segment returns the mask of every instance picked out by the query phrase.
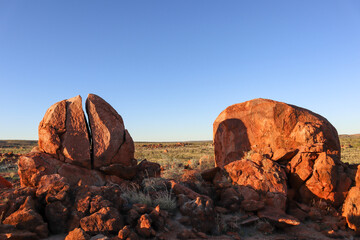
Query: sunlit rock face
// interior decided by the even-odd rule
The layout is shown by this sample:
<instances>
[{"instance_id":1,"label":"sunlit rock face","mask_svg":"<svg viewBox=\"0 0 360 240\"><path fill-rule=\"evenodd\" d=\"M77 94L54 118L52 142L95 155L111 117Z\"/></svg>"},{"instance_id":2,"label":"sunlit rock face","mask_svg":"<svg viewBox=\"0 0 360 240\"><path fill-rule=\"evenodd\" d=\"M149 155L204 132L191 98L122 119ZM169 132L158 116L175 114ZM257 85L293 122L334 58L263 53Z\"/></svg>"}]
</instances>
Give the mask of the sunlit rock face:
<instances>
[{"instance_id":1,"label":"sunlit rock face","mask_svg":"<svg viewBox=\"0 0 360 240\"><path fill-rule=\"evenodd\" d=\"M284 103L266 99L255 99L247 102L232 105L225 109L216 119L213 125L213 134L216 165L226 170L234 182L242 184L245 173L250 172L248 177L256 177L258 174L252 173L245 163L252 162L247 164L257 170L252 172L259 172L261 176L268 172L266 166L275 164L270 175L281 182L294 190L304 202L309 202L314 198L324 199L337 206L341 205L352 181L346 175L343 164L340 160L340 145L337 131L324 117L305 109ZM269 179L260 177L258 181L254 181L247 184L258 190L257 186L276 186ZM261 158L251 159L250 155L258 154ZM287 175L282 174L281 169L286 169ZM275 191L284 195L287 191ZM281 207L286 203L283 199ZM232 170L231 166L237 167ZM269 160L274 163L269 164Z\"/></svg>"},{"instance_id":2,"label":"sunlit rock face","mask_svg":"<svg viewBox=\"0 0 360 240\"><path fill-rule=\"evenodd\" d=\"M106 179L115 179L109 175L131 180L137 173L137 162L134 158L134 143L129 133L125 128L122 118L113 107L100 97L90 93L86 101L86 107L89 123L87 121L83 110L81 97L77 96L72 98L55 103L48 109L39 125L39 147L38 152L29 153L21 157L19 161L19 173L22 186L30 186L35 187L42 176L50 174L59 174L67 178L71 185L77 184L79 181L83 184L95 185L100 186L106 184Z\"/></svg>"},{"instance_id":3,"label":"sunlit rock face","mask_svg":"<svg viewBox=\"0 0 360 240\"><path fill-rule=\"evenodd\" d=\"M91 165L90 138L84 113L82 107L82 100L80 96L76 96L76 97L61 101L53 105L48 109L39 125L39 148L40 150L53 156L62 161L81 166L90 169Z\"/></svg>"},{"instance_id":4,"label":"sunlit rock face","mask_svg":"<svg viewBox=\"0 0 360 240\"><path fill-rule=\"evenodd\" d=\"M89 119L89 123L92 135L93 153L93 165L95 169L112 164L122 164L126 166L131 166L137 163L133 161L134 155L134 143L129 133L125 129L122 117L117 113L113 107L100 97L90 93L86 101L86 109Z\"/></svg>"},{"instance_id":5,"label":"sunlit rock face","mask_svg":"<svg viewBox=\"0 0 360 240\"><path fill-rule=\"evenodd\" d=\"M318 145L322 148L321 152L327 152L339 156L340 152L340 145L338 135L336 130L324 117L305 109L284 103L266 99L254 99L254 100L232 105L226 108L216 119L213 125L213 134L215 149L216 164L221 167L232 161L240 159L244 156L244 152L253 151L265 154L272 158L282 153L284 155L295 150L305 150L313 145Z\"/></svg>"}]
</instances>

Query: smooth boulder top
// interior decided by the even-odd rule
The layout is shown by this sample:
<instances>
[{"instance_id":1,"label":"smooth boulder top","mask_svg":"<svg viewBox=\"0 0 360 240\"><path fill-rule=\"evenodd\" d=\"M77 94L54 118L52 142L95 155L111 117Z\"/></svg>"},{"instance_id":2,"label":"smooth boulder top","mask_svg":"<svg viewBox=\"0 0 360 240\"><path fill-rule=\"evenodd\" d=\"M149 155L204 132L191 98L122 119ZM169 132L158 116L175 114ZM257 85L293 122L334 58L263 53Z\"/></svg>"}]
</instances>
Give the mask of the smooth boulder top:
<instances>
[{"instance_id":1,"label":"smooth boulder top","mask_svg":"<svg viewBox=\"0 0 360 240\"><path fill-rule=\"evenodd\" d=\"M323 144L323 148L329 153L340 155L340 145L337 131L325 118L306 109L284 103L266 99L259 98L227 107L216 119L213 125L213 135L215 151L216 165L221 167L233 161L243 158L245 153L251 150L256 152L267 153L271 155L277 151L289 152L315 144Z\"/></svg>"}]
</instances>

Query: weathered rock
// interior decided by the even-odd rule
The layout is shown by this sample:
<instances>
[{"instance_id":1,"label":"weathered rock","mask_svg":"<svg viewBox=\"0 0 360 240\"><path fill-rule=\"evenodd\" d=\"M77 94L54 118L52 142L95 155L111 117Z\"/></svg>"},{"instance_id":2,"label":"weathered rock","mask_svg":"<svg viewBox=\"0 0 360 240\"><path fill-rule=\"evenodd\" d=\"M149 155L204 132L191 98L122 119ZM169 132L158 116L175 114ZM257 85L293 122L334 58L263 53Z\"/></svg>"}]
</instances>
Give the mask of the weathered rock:
<instances>
[{"instance_id":1,"label":"weathered rock","mask_svg":"<svg viewBox=\"0 0 360 240\"><path fill-rule=\"evenodd\" d=\"M239 205L240 205L240 198L239 194L235 189L230 187L231 188L227 188L221 191L219 205L220 205L226 208L231 208L234 204ZM239 207L238 205L237 207Z\"/></svg>"},{"instance_id":2,"label":"weathered rock","mask_svg":"<svg viewBox=\"0 0 360 240\"><path fill-rule=\"evenodd\" d=\"M356 186L360 187L360 165L358 165L358 166L355 178L355 182Z\"/></svg>"},{"instance_id":3,"label":"weathered rock","mask_svg":"<svg viewBox=\"0 0 360 240\"><path fill-rule=\"evenodd\" d=\"M138 223L136 227L136 230L139 235L146 238L152 237L156 235L156 231L152 228L151 223L152 221L148 214L143 214L138 221Z\"/></svg>"},{"instance_id":4,"label":"weathered rock","mask_svg":"<svg viewBox=\"0 0 360 240\"><path fill-rule=\"evenodd\" d=\"M50 175L45 175L40 179L38 187L36 191L36 196L40 199L47 203L51 203L55 201L68 201L68 196L70 189L69 185L67 184L66 179L62 177L58 174L54 174Z\"/></svg>"},{"instance_id":5,"label":"weathered rock","mask_svg":"<svg viewBox=\"0 0 360 240\"><path fill-rule=\"evenodd\" d=\"M133 179L136 175L138 170L137 166L126 166L122 164L110 164L112 165L102 167L99 169L103 172L108 175L114 175L121 178L122 179L129 180Z\"/></svg>"},{"instance_id":6,"label":"weathered rock","mask_svg":"<svg viewBox=\"0 0 360 240\"><path fill-rule=\"evenodd\" d=\"M56 103L48 109L39 125L39 147L41 151L50 154L63 161L90 169L91 168L90 149L90 141L85 116L82 107L82 100L80 96L76 96L76 97Z\"/></svg>"},{"instance_id":7,"label":"weathered rock","mask_svg":"<svg viewBox=\"0 0 360 240\"><path fill-rule=\"evenodd\" d=\"M88 114L90 126L91 129L93 142L94 168L98 169L103 166L107 166L115 163L119 163L128 166L132 166L134 157L134 144L130 135L125 130L123 120L116 110L100 97L93 94L89 94L86 103L86 110Z\"/></svg>"},{"instance_id":8,"label":"weathered rock","mask_svg":"<svg viewBox=\"0 0 360 240\"><path fill-rule=\"evenodd\" d=\"M304 210L294 201L290 201L288 205L287 213L290 215L291 215L298 219L302 222L305 221L308 216L308 213Z\"/></svg>"},{"instance_id":9,"label":"weathered rock","mask_svg":"<svg viewBox=\"0 0 360 240\"><path fill-rule=\"evenodd\" d=\"M201 232L207 233L212 231L213 229L214 231L215 221L215 211L213 205L212 200L204 197L198 197L194 200L192 200L187 202L180 207L180 211L183 215L188 216L189 216L191 221L191 225L197 230Z\"/></svg>"},{"instance_id":10,"label":"weathered rock","mask_svg":"<svg viewBox=\"0 0 360 240\"><path fill-rule=\"evenodd\" d=\"M258 221L256 225L256 229L260 232L264 234L269 234L273 233L274 229L275 230L274 226L272 226L269 222L265 221Z\"/></svg>"},{"instance_id":11,"label":"weathered rock","mask_svg":"<svg viewBox=\"0 0 360 240\"><path fill-rule=\"evenodd\" d=\"M59 160L62 153L61 146L61 141L60 137L66 132L66 99L56 103L51 106L46 112L44 117L40 123L38 131L39 135L39 149L42 151L57 157Z\"/></svg>"},{"instance_id":12,"label":"weathered rock","mask_svg":"<svg viewBox=\"0 0 360 240\"><path fill-rule=\"evenodd\" d=\"M27 153L29 154L22 155L19 160L18 165L18 172L20 179L21 186L25 187L26 186L36 187L38 184L42 176L45 175L56 174L58 169L64 163L54 158L48 154L42 153Z\"/></svg>"},{"instance_id":13,"label":"weathered rock","mask_svg":"<svg viewBox=\"0 0 360 240\"><path fill-rule=\"evenodd\" d=\"M159 177L160 177L161 172L161 168L160 164L148 161L146 159L142 161L137 165L137 173L135 178L133 179L136 181L140 183L146 178Z\"/></svg>"},{"instance_id":14,"label":"weathered rock","mask_svg":"<svg viewBox=\"0 0 360 240\"><path fill-rule=\"evenodd\" d=\"M122 218L118 212L117 209L109 207L104 207L97 212L92 214L92 215L85 217L80 220L80 223L81 227L85 232L93 234L94 233L105 232L116 233L123 227L123 223Z\"/></svg>"},{"instance_id":15,"label":"weathered rock","mask_svg":"<svg viewBox=\"0 0 360 240\"><path fill-rule=\"evenodd\" d=\"M290 162L290 168L291 172L290 176L289 181L292 187L293 188L297 190L309 179L313 172L313 168L315 160L317 159L318 155L317 153L298 153Z\"/></svg>"},{"instance_id":16,"label":"weathered rock","mask_svg":"<svg viewBox=\"0 0 360 240\"><path fill-rule=\"evenodd\" d=\"M340 146L337 131L325 118L310 111L302 108L287 104L266 99L255 99L246 102L230 106L223 111L216 119L213 126L213 131L216 165L222 167L231 162L243 158L245 152L252 150L256 152L266 153L267 152L276 152L280 149L284 149L284 152L289 152L311 144L324 143L324 150L338 155L340 154Z\"/></svg>"},{"instance_id":17,"label":"weathered rock","mask_svg":"<svg viewBox=\"0 0 360 240\"><path fill-rule=\"evenodd\" d=\"M3 188L12 188L12 184L4 178L1 176L0 177L0 189Z\"/></svg>"},{"instance_id":18,"label":"weathered rock","mask_svg":"<svg viewBox=\"0 0 360 240\"><path fill-rule=\"evenodd\" d=\"M209 182L213 181L214 178L217 173L220 169L221 168L215 167L213 168L207 169L201 172L201 174L202 178L206 181L211 181Z\"/></svg>"},{"instance_id":19,"label":"weathered rock","mask_svg":"<svg viewBox=\"0 0 360 240\"><path fill-rule=\"evenodd\" d=\"M189 198L193 200L197 198L203 196L200 194L195 192L189 188L186 188L188 187L181 185L183 184L178 183L174 180L170 180L171 188L177 196L178 195L182 194Z\"/></svg>"},{"instance_id":20,"label":"weathered rock","mask_svg":"<svg viewBox=\"0 0 360 240\"><path fill-rule=\"evenodd\" d=\"M50 231L54 234L64 233L67 232L67 222L69 213L69 209L62 204L63 203L59 201L55 201L46 205L45 210L45 214L49 227Z\"/></svg>"},{"instance_id":21,"label":"weathered rock","mask_svg":"<svg viewBox=\"0 0 360 240\"><path fill-rule=\"evenodd\" d=\"M300 224L300 221L294 217L286 214L282 211L278 211L277 209L266 209L258 212L258 217L261 219L265 219L267 220L276 226L281 228L285 228L291 226L295 226Z\"/></svg>"},{"instance_id":22,"label":"weathered rock","mask_svg":"<svg viewBox=\"0 0 360 240\"><path fill-rule=\"evenodd\" d=\"M160 206L158 205L150 212L149 216L152 221L152 225L153 227L156 231L163 230L165 226L167 215L168 217L168 212L163 210L160 210Z\"/></svg>"},{"instance_id":23,"label":"weathered rock","mask_svg":"<svg viewBox=\"0 0 360 240\"><path fill-rule=\"evenodd\" d=\"M239 194L244 201L248 200L259 201L260 199L260 194L254 189L250 186L236 186L236 189Z\"/></svg>"},{"instance_id":24,"label":"weathered rock","mask_svg":"<svg viewBox=\"0 0 360 240\"><path fill-rule=\"evenodd\" d=\"M299 189L301 197L305 202L310 202L313 196L330 201L336 207L340 206L343 202L346 194L351 184L351 180L346 175L338 157L334 155L329 155L324 152L319 154L313 166L312 175L308 177L305 184Z\"/></svg>"},{"instance_id":25,"label":"weathered rock","mask_svg":"<svg viewBox=\"0 0 360 240\"><path fill-rule=\"evenodd\" d=\"M20 210L19 209L24 203L27 198L28 197L35 198L35 189L28 187L27 188L9 189L2 189L0 193L0 217L1 221L3 220L12 214L16 211Z\"/></svg>"},{"instance_id":26,"label":"weathered rock","mask_svg":"<svg viewBox=\"0 0 360 240\"><path fill-rule=\"evenodd\" d=\"M94 170L87 169L70 164L64 164L58 169L58 173L66 178L68 182L71 186L82 185L97 186L101 186L105 185L105 177L101 172Z\"/></svg>"},{"instance_id":27,"label":"weathered rock","mask_svg":"<svg viewBox=\"0 0 360 240\"><path fill-rule=\"evenodd\" d=\"M292 150L294 149L289 149L287 150L283 148L276 149L271 159L274 161L278 161L279 162L284 161L288 161L292 159L297 153L298 151L298 149Z\"/></svg>"},{"instance_id":28,"label":"weathered rock","mask_svg":"<svg viewBox=\"0 0 360 240\"><path fill-rule=\"evenodd\" d=\"M94 213L100 210L101 208L106 207L111 207L113 206L112 203L100 195L96 195L91 199L90 208L90 214Z\"/></svg>"},{"instance_id":29,"label":"weathered rock","mask_svg":"<svg viewBox=\"0 0 360 240\"><path fill-rule=\"evenodd\" d=\"M123 227L124 228L120 230L118 234L118 238L121 240L138 240L139 238L135 232L133 232L131 228L127 225Z\"/></svg>"},{"instance_id":30,"label":"weathered rock","mask_svg":"<svg viewBox=\"0 0 360 240\"><path fill-rule=\"evenodd\" d=\"M128 225L134 226L138 223L137 222L141 215L133 208L128 211L126 220Z\"/></svg>"},{"instance_id":31,"label":"weathered rock","mask_svg":"<svg viewBox=\"0 0 360 240\"><path fill-rule=\"evenodd\" d=\"M358 232L360 231L360 186L356 186L351 188L347 196L343 205L342 214L346 219L349 228L350 228Z\"/></svg>"},{"instance_id":32,"label":"weathered rock","mask_svg":"<svg viewBox=\"0 0 360 240\"><path fill-rule=\"evenodd\" d=\"M265 207L265 203L263 201L249 200L243 200L241 203L241 208L248 212L261 210L262 209Z\"/></svg>"},{"instance_id":33,"label":"weathered rock","mask_svg":"<svg viewBox=\"0 0 360 240\"><path fill-rule=\"evenodd\" d=\"M9 232L5 232L5 233L0 231L0 239L5 240L38 240L39 238L36 234L36 233L31 232L24 230L16 230Z\"/></svg>"},{"instance_id":34,"label":"weathered rock","mask_svg":"<svg viewBox=\"0 0 360 240\"><path fill-rule=\"evenodd\" d=\"M286 205L287 188L287 184L286 180L287 178L285 173L278 164L268 159L264 158L260 163L262 165L258 165L251 160L245 159L240 160L229 163L223 168L228 172L230 177L235 184L242 186L246 186L255 190L266 198L267 205L271 205L276 207L285 211Z\"/></svg>"},{"instance_id":35,"label":"weathered rock","mask_svg":"<svg viewBox=\"0 0 360 240\"><path fill-rule=\"evenodd\" d=\"M43 220L41 216L36 210L35 208L33 199L29 196L21 207L17 211L13 213L4 220L3 223L15 226L17 229L21 229L28 230L28 231L36 233L38 236L42 238L47 237L48 234L47 225Z\"/></svg>"},{"instance_id":36,"label":"weathered rock","mask_svg":"<svg viewBox=\"0 0 360 240\"><path fill-rule=\"evenodd\" d=\"M253 216L250 216L242 220L239 224L242 225L248 225L258 222L259 219L260 218L255 215L251 215Z\"/></svg>"},{"instance_id":37,"label":"weathered rock","mask_svg":"<svg viewBox=\"0 0 360 240\"><path fill-rule=\"evenodd\" d=\"M87 169L73 164L65 163L54 158L50 155L45 153L29 153L20 157L18 164L18 172L20 177L20 181L22 186L27 186L36 187L40 181L41 177L45 175L58 174L66 179L67 183L71 186L75 186L79 184L86 185L102 186L105 185L105 176L101 172L94 170Z\"/></svg>"},{"instance_id":38,"label":"weathered rock","mask_svg":"<svg viewBox=\"0 0 360 240\"><path fill-rule=\"evenodd\" d=\"M91 237L80 228L75 228L75 229L69 232L65 239L66 240L89 240L90 238Z\"/></svg>"},{"instance_id":39,"label":"weathered rock","mask_svg":"<svg viewBox=\"0 0 360 240\"><path fill-rule=\"evenodd\" d=\"M118 163L122 164L126 166L133 166L137 164L137 161L134 159L135 147L133 140L131 136L128 131L128 130L125 129L124 140L119 150L112 160L111 163L115 163L114 164Z\"/></svg>"},{"instance_id":40,"label":"weathered rock","mask_svg":"<svg viewBox=\"0 0 360 240\"><path fill-rule=\"evenodd\" d=\"M194 232L188 229L185 229L183 230L176 235L177 239L183 240L192 239L196 239L196 236Z\"/></svg>"}]
</instances>

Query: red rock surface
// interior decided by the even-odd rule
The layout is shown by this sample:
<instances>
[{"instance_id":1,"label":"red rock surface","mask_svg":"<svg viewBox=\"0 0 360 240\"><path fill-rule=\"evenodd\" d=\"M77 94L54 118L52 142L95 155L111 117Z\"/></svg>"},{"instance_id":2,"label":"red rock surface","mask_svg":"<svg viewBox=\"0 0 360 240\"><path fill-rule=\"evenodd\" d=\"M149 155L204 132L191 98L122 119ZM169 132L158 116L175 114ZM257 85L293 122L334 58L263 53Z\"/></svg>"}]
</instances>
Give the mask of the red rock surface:
<instances>
[{"instance_id":1,"label":"red rock surface","mask_svg":"<svg viewBox=\"0 0 360 240\"><path fill-rule=\"evenodd\" d=\"M35 206L34 200L29 196L30 197L27 197L23 205L17 211L13 213L9 216L3 221L3 224L7 224L15 226L17 229L21 229L36 233L38 236L42 238L47 237L48 233L47 225L43 220L42 216L36 211Z\"/></svg>"},{"instance_id":2,"label":"red rock surface","mask_svg":"<svg viewBox=\"0 0 360 240\"><path fill-rule=\"evenodd\" d=\"M39 146L39 150L55 156L59 159L62 154L61 145L61 141L60 137L66 132L66 100L61 101L54 104L46 111L45 115L39 125L38 131L39 135L39 140L38 142Z\"/></svg>"},{"instance_id":3,"label":"red rock surface","mask_svg":"<svg viewBox=\"0 0 360 240\"><path fill-rule=\"evenodd\" d=\"M152 221L148 214L143 214L138 221L138 223L136 227L136 230L140 236L147 238L154 237L156 234L155 230L152 228L151 223Z\"/></svg>"},{"instance_id":4,"label":"red rock surface","mask_svg":"<svg viewBox=\"0 0 360 240\"><path fill-rule=\"evenodd\" d=\"M93 94L89 94L86 103L86 110L88 115L91 131L92 132L93 146L94 168L99 169L100 167L107 166L113 163L119 163L128 166L133 165L134 151L134 144L131 137L125 129L122 117L118 114L114 108L99 96Z\"/></svg>"},{"instance_id":5,"label":"red rock surface","mask_svg":"<svg viewBox=\"0 0 360 240\"><path fill-rule=\"evenodd\" d=\"M69 232L65 239L66 240L86 240L90 239L90 236L84 232L81 228L75 228L75 229Z\"/></svg>"},{"instance_id":6,"label":"red rock surface","mask_svg":"<svg viewBox=\"0 0 360 240\"><path fill-rule=\"evenodd\" d=\"M90 140L84 113L82 107L82 101L80 96L76 96L76 97L56 103L48 109L39 125L39 149L44 152L52 155L58 159L87 168L91 169L90 148Z\"/></svg>"},{"instance_id":7,"label":"red rock surface","mask_svg":"<svg viewBox=\"0 0 360 240\"><path fill-rule=\"evenodd\" d=\"M21 186L25 187L26 186L36 187L38 184L42 176L57 173L57 169L64 163L54 158L50 155L45 153L32 152L21 156L18 163L18 172L20 179Z\"/></svg>"},{"instance_id":8,"label":"red rock surface","mask_svg":"<svg viewBox=\"0 0 360 240\"><path fill-rule=\"evenodd\" d=\"M247 186L247 187L255 190L263 196L266 200L268 205L276 206L278 208L284 211L286 207L287 185L286 179L287 179L285 172L281 168L278 164L268 159L264 158L259 164L256 163L251 160L247 159L238 160L230 163L224 166L225 169L234 183L240 186Z\"/></svg>"},{"instance_id":9,"label":"red rock surface","mask_svg":"<svg viewBox=\"0 0 360 240\"><path fill-rule=\"evenodd\" d=\"M213 230L213 229L215 225L215 213L213 204L212 200L206 197L200 196L202 197L198 197L194 200L191 200L184 203L180 208L180 212L185 216L189 216L190 218L191 225L198 231L207 233Z\"/></svg>"},{"instance_id":10,"label":"red rock surface","mask_svg":"<svg viewBox=\"0 0 360 240\"><path fill-rule=\"evenodd\" d=\"M118 238L121 240L138 240L139 238L136 233L132 231L130 227L127 225L128 226L124 226L123 229L120 230L118 234Z\"/></svg>"},{"instance_id":11,"label":"red rock surface","mask_svg":"<svg viewBox=\"0 0 360 240\"><path fill-rule=\"evenodd\" d=\"M117 209L109 207L103 207L98 211L89 216L82 218L80 221L81 228L86 232L88 233L105 232L115 232L117 233L123 226L122 218L121 217L117 210Z\"/></svg>"},{"instance_id":12,"label":"red rock surface","mask_svg":"<svg viewBox=\"0 0 360 240\"><path fill-rule=\"evenodd\" d=\"M50 154L42 153L35 152L26 154L20 157L18 164L18 174L19 172L21 186L27 186L36 187L40 181L41 177L45 175L58 174L66 178L68 183L72 186L75 186L79 184L85 185L89 185L102 186L106 183L104 174L98 171L85 168L75 165L63 162L54 158Z\"/></svg>"},{"instance_id":13,"label":"red rock surface","mask_svg":"<svg viewBox=\"0 0 360 240\"><path fill-rule=\"evenodd\" d=\"M344 164L340 160L340 146L337 131L325 118L306 109L283 103L265 99L255 99L242 103L233 105L224 110L214 122L214 136L215 158L217 166L225 168L229 173L233 181L242 186L248 185L257 190L265 191L261 188L269 188L269 192L279 192L286 195L286 189L291 187L296 193L296 197L308 203L314 199L325 199L337 207L341 205L352 182L346 173ZM289 187L285 174L271 170L267 175L267 170L263 171L265 160L267 165L272 165L272 161L279 163L277 170L281 166L289 172ZM251 151L251 161L242 159L247 151ZM280 196L275 203L283 202L282 207L285 203ZM247 179L246 176L253 180L246 182L241 179ZM278 186L283 185L283 190L279 191ZM277 175L281 180L277 181ZM268 176L263 178L264 174Z\"/></svg>"},{"instance_id":14,"label":"red rock surface","mask_svg":"<svg viewBox=\"0 0 360 240\"><path fill-rule=\"evenodd\" d=\"M342 215L345 217L349 227L354 230L356 231L360 231L360 187L355 187L351 188L347 196L343 206L343 211Z\"/></svg>"},{"instance_id":15,"label":"red rock surface","mask_svg":"<svg viewBox=\"0 0 360 240\"><path fill-rule=\"evenodd\" d=\"M349 193L348 193L343 205L342 214L346 219L347 223L349 227L350 228L358 232L360 232L360 180L360 166L359 164L358 168L355 179L356 179L356 185L350 189Z\"/></svg>"},{"instance_id":16,"label":"red rock surface","mask_svg":"<svg viewBox=\"0 0 360 240\"><path fill-rule=\"evenodd\" d=\"M351 185L351 181L349 177L345 174L344 170L338 157L333 155L329 155L324 152L319 154L313 166L312 174L306 182L300 189L300 194L304 201L308 202L312 199L314 195L318 198L328 200L336 206L340 206L343 202L346 194Z\"/></svg>"},{"instance_id":17,"label":"red rock surface","mask_svg":"<svg viewBox=\"0 0 360 240\"><path fill-rule=\"evenodd\" d=\"M4 178L1 176L0 177L0 188L12 188L12 184Z\"/></svg>"},{"instance_id":18,"label":"red rock surface","mask_svg":"<svg viewBox=\"0 0 360 240\"><path fill-rule=\"evenodd\" d=\"M276 209L270 209L272 210L266 209L268 210L260 211L258 213L258 217L261 219L265 219L273 223L277 226L280 227L284 227L295 226L300 224L300 221L294 217L290 215L285 214L283 211L279 211Z\"/></svg>"},{"instance_id":19,"label":"red rock surface","mask_svg":"<svg viewBox=\"0 0 360 240\"><path fill-rule=\"evenodd\" d=\"M216 165L221 167L233 161L243 158L245 152L252 150L256 152L268 153L270 155L280 149L290 152L310 144L324 143L325 151L340 155L340 146L337 131L325 118L308 110L295 106L266 99L255 99L247 102L232 105L225 109L216 119L213 125L213 132L215 152Z\"/></svg>"}]
</instances>

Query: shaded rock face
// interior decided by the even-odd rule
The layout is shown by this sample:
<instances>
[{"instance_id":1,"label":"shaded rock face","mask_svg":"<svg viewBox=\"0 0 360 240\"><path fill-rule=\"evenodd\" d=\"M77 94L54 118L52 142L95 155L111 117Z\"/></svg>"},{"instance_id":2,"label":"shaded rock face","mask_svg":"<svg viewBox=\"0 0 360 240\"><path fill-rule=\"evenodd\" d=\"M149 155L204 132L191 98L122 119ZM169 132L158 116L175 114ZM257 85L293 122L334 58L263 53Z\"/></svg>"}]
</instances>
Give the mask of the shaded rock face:
<instances>
[{"instance_id":1,"label":"shaded rock face","mask_svg":"<svg viewBox=\"0 0 360 240\"><path fill-rule=\"evenodd\" d=\"M28 196L25 201L24 203L17 211L13 213L9 216L3 221L3 224L7 224L12 225L19 229L26 230L36 233L38 237L43 238L47 237L48 234L47 225L43 220L42 216L36 210L34 201L32 197Z\"/></svg>"},{"instance_id":2,"label":"shaded rock face","mask_svg":"<svg viewBox=\"0 0 360 240\"><path fill-rule=\"evenodd\" d=\"M285 206L287 189L291 188L296 192L298 198L308 203L314 198L327 200L337 207L341 205L352 182L345 172L345 166L340 160L340 146L337 131L325 118L306 109L283 103L265 99L255 99L242 103L233 105L225 109L217 118L214 123L213 130L216 166L226 169L234 183L243 186L248 186L261 193L276 193L276 202L283 210ZM251 160L244 154L251 153Z\"/></svg>"},{"instance_id":3,"label":"shaded rock face","mask_svg":"<svg viewBox=\"0 0 360 240\"><path fill-rule=\"evenodd\" d=\"M358 170L356 174L356 184L355 186L351 188L344 202L342 211L342 216L346 218L347 223L349 227L359 233L360 229L360 177L360 169L359 164L358 169Z\"/></svg>"},{"instance_id":4,"label":"shaded rock face","mask_svg":"<svg viewBox=\"0 0 360 240\"><path fill-rule=\"evenodd\" d=\"M318 143L322 143L325 151L338 155L340 154L340 145L336 129L324 118L308 110L284 103L265 99L256 99L246 102L233 105L225 109L216 119L213 125L213 132L215 152L216 165L221 167L233 161L238 160L244 157L244 153L251 150L264 153L271 157L277 151L291 152L302 147Z\"/></svg>"},{"instance_id":5,"label":"shaded rock face","mask_svg":"<svg viewBox=\"0 0 360 240\"><path fill-rule=\"evenodd\" d=\"M207 232L211 232L214 228L215 224L215 212L213 206L212 200L208 198L199 196L195 200L191 200L186 202L180 207L180 211L184 216L188 216L190 217L191 225L196 229L199 231L207 233Z\"/></svg>"}]
</instances>

